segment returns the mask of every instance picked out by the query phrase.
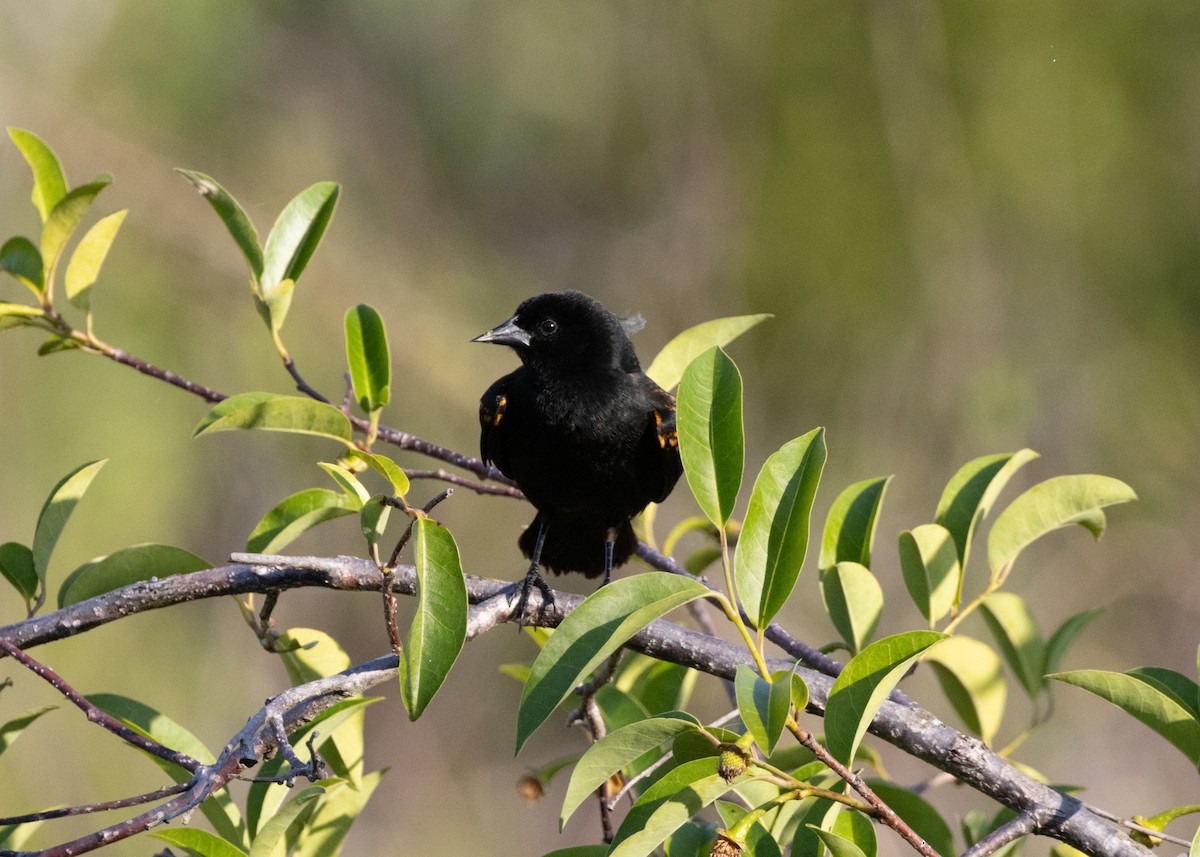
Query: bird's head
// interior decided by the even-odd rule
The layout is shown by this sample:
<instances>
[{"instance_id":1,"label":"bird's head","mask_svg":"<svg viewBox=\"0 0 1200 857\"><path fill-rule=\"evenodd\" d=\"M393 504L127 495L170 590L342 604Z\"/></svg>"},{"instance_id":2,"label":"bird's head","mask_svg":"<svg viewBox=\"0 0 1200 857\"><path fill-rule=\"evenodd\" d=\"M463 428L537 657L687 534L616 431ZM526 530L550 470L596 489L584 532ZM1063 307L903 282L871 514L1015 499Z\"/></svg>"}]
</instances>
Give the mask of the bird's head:
<instances>
[{"instance_id":1,"label":"bird's head","mask_svg":"<svg viewBox=\"0 0 1200 857\"><path fill-rule=\"evenodd\" d=\"M540 294L523 302L511 318L471 341L512 346L525 365L535 370L570 373L607 370L638 371L639 365L627 333L641 326L640 316L633 320L621 320L595 299L576 291Z\"/></svg>"}]
</instances>

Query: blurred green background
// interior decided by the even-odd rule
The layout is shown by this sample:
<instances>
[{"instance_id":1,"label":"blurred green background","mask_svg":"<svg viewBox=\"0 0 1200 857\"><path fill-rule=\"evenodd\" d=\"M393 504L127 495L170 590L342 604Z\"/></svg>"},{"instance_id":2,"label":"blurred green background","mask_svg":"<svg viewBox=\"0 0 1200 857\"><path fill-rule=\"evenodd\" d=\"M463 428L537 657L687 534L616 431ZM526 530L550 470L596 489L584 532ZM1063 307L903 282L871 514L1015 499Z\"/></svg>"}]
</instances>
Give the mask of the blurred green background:
<instances>
[{"instance_id":1,"label":"blurred green background","mask_svg":"<svg viewBox=\"0 0 1200 857\"><path fill-rule=\"evenodd\" d=\"M211 173L242 201L263 234L289 197L318 179L341 181L344 195L326 241L301 281L284 336L306 379L336 398L343 388L342 313L362 301L384 313L394 352L393 402L384 421L467 453L477 449L476 397L515 362L509 353L467 344L531 294L572 286L649 320L635 342L645 362L680 329L716 316L768 311L776 316L730 349L746 377L749 480L766 454L817 424L827 426L830 455L815 520L848 482L893 472L873 563L889 597L881 634L919 625L899 580L895 533L930 519L943 484L970 457L1029 446L1042 453L1017 486L1060 473L1100 472L1129 481L1142 502L1115 510L1101 546L1080 529L1055 535L1023 555L1009 585L1029 600L1045 634L1082 608L1106 606L1063 666L1121 669L1149 663L1193 674L1198 639L1200 492L1200 4L1107 2L682 4L511 2L70 2L0 5L0 119L47 138L76 184L108 170L117 178L97 208L131 210L93 299L100 337L222 392L290 388L249 298L242 259L211 211L172 167ZM229 435L189 440L204 403L119 366L75 353L36 359L34 336L13 330L0 336L4 488L0 495L0 540L29 541L42 500L60 476L88 459L111 457L59 543L51 583L88 559L138 541L178 543L219 564L280 497L324 480L312 462L335 452L297 438ZM554 720L516 760L511 753L519 686L496 668L533 652L522 635L501 629L472 644L422 722L409 724L395 695L368 713L368 768L392 767L351 837L346 854L415 847L436 853L539 853L598 836L594 817L555 832L563 781L536 807L522 807L512 785L523 771L583 745ZM218 749L287 678L247 631L229 600L137 617L35 652L86 691L126 692L164 710ZM1148 813L1195 799L1196 771L1161 739L1091 696L1058 687L1056 717L1017 754L1054 781L1086 785L1085 799L1118 814ZM0 814L118 797L161 784L154 768L66 708L38 722L0 761ZM523 569L514 542L529 508L460 491L442 509L471 572L515 579ZM279 620L333 632L359 661L387 649L377 597L311 592L283 597ZM27 166L6 139L0 149L0 236L35 232ZM810 567L782 620L815 645L832 639ZM0 693L0 721L58 697L8 664L17 688ZM297 553L359 552L353 524L341 521L292 545ZM934 797L953 814L986 802L946 787ZM1015 686L1001 744L1021 730L1027 712ZM931 773L888 751L894 774L911 784ZM683 489L660 512L661 527L693 511ZM954 723L942 698L919 676L913 692ZM22 617L18 604L2 593L0 624ZM45 844L88 824L47 824ZM702 716L724 713L715 691L697 702ZM136 840L109 853L151 854L155 843ZM0 299L25 299L9 280ZM884 853L903 853L885 833Z\"/></svg>"}]
</instances>

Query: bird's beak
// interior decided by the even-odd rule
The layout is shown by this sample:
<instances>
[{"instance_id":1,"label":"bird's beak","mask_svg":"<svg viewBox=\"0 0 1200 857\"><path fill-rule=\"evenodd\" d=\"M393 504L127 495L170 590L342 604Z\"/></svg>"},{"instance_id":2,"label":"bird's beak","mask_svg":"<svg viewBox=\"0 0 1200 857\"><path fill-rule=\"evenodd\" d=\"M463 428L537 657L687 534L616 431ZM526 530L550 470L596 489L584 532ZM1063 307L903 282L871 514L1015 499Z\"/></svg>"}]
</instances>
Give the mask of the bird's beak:
<instances>
[{"instance_id":1,"label":"bird's beak","mask_svg":"<svg viewBox=\"0 0 1200 857\"><path fill-rule=\"evenodd\" d=\"M530 346L530 336L528 332L520 328L516 323L516 315L500 325L471 340L473 342L507 345L515 348Z\"/></svg>"}]
</instances>

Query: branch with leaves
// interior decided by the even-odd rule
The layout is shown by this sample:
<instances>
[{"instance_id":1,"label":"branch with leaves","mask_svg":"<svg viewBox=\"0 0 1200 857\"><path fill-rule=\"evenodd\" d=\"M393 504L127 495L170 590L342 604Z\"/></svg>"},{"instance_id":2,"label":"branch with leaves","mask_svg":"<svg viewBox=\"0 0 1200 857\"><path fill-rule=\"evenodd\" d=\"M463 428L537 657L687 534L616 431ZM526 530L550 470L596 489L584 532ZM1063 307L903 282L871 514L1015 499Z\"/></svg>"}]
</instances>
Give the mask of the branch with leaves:
<instances>
[{"instance_id":1,"label":"branch with leaves","mask_svg":"<svg viewBox=\"0 0 1200 857\"><path fill-rule=\"evenodd\" d=\"M1099 537L1108 507L1135 499L1124 482L1098 475L1055 476L1024 492L995 515L986 539L986 577L972 586L967 570L974 540L1013 475L1037 456L1030 451L979 457L960 468L944 489L932 520L898 534L902 578L920 620L914 630L875 640L885 601L871 565L878 517L890 476L859 481L837 494L821 531L816 582L846 664L799 640L775 619L793 596L809 553L811 513L827 454L822 428L784 443L760 468L739 521L744 463L741 376L723 348L766 316L721 319L684 331L646 369L663 389L678 388L678 428L685 475L702 516L680 523L657 551L652 513L643 517L640 556L656 569L613 582L583 600L560 592L546 611L535 596L516 617L510 584L464 574L454 539L427 505L409 501L412 478L439 478L485 494L521 497L508 479L480 461L381 423L390 393L390 354L383 318L365 303L348 309L344 321L350 390L340 406L305 381L286 348L282 331L298 282L332 218L340 190L329 181L315 184L288 203L263 242L238 201L208 175L180 170L219 215L249 267L254 305L299 396L246 391L229 396L159 368L95 337L91 295L124 212L101 218L67 255L70 240L110 178L70 189L54 152L33 133L11 128L10 135L32 170L41 241L15 237L0 246L0 268L32 293L34 303L0 302L0 328L30 328L50 334L39 354L76 349L106 357L199 397L211 405L194 434L247 430L306 434L326 440L334 454L318 465L334 486L309 488L283 499L249 531L248 551L275 555L303 532L339 517L356 516L366 560L243 556L239 564L212 569L204 559L168 545L138 545L92 561L69 573L55 592L57 611L41 613L50 595L50 560L73 510L105 462L74 468L51 490L29 543L0 544L0 571L25 602L29 618L0 629L5 651L34 667L24 650L141 612L220 594L240 594L242 614L263 646L283 660L293 684L254 716L221 754L213 754L181 726L134 700L102 695L74 702L136 734L171 725L174 759L154 758L182 786L154 809L88 838L91 849L198 805L214 830L172 830L155 834L197 854L259 853L285 841L300 853L334 853L382 775L362 767L363 690L384 680L398 679L405 710L415 720L432 701L465 644L500 622L557 626L553 634L533 633L540 650L532 662L505 668L525 684L517 719L518 750L555 711L581 695L592 743L576 764L552 763L545 771L572 771L561 822L600 789L605 842L569 853L639 857L666 847L676 855L805 852L873 856L881 822L924 856L958 850L948 825L924 794L888 779L867 735L883 739L1006 807L994 816L981 808L963 826L963 845L977 856L1040 833L1092 854L1144 854L1145 848L1102 814L1029 776L1011 760L1024 737L1049 716L1050 677L1089 690L1128 710L1194 760L1200 757L1200 691L1191 679L1168 670L1054 672L1095 611L1075 615L1044 640L1024 599L1004 587L1023 548L1055 529L1077 523ZM394 653L355 668L331 637L305 628L275 629L272 608L289 588L385 591L384 610ZM932 670L967 732L951 729L896 689L918 663ZM731 682L739 722L708 727L691 711L690 691L700 673ZM1033 703L1033 721L999 753L990 749L1006 710L1006 669ZM289 800L285 782L300 760L290 746L304 742L331 773ZM718 607L738 642L719 639L705 616L699 632L665 621L674 610ZM409 467L378 451L379 442L462 469L472 477ZM608 784L621 777L635 802L615 829L608 827ZM252 762L263 764L242 808L235 806L224 785ZM59 310L54 289L64 263L67 301L85 316L78 328ZM48 712L43 708L0 724L9 742ZM396 624L395 594L416 598L414 618L403 634ZM1151 832L1196 809L1178 806L1137 822ZM9 818L0 845L20 847L31 825ZM961 632L970 617L980 617L994 644ZM387 536L393 510L406 520L399 538ZM808 726L813 714L825 718L822 740ZM45 853L78 853L82 845L67 842ZM718 586L698 577L716 562Z\"/></svg>"}]
</instances>

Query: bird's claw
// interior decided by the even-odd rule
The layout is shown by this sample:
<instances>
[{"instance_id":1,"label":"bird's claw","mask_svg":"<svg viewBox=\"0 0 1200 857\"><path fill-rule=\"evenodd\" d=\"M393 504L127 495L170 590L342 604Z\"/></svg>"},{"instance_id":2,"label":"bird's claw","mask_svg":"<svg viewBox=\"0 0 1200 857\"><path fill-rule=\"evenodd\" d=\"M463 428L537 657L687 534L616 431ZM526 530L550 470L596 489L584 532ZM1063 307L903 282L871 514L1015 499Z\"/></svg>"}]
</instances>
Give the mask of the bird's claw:
<instances>
[{"instance_id":1,"label":"bird's claw","mask_svg":"<svg viewBox=\"0 0 1200 857\"><path fill-rule=\"evenodd\" d=\"M531 566L524 579L517 584L515 591L517 598L513 613L517 617L519 626L524 624L527 613L530 590L536 588L541 596L532 615L534 619L540 618L545 611L555 607L555 603L552 590L540 574L536 566Z\"/></svg>"}]
</instances>

